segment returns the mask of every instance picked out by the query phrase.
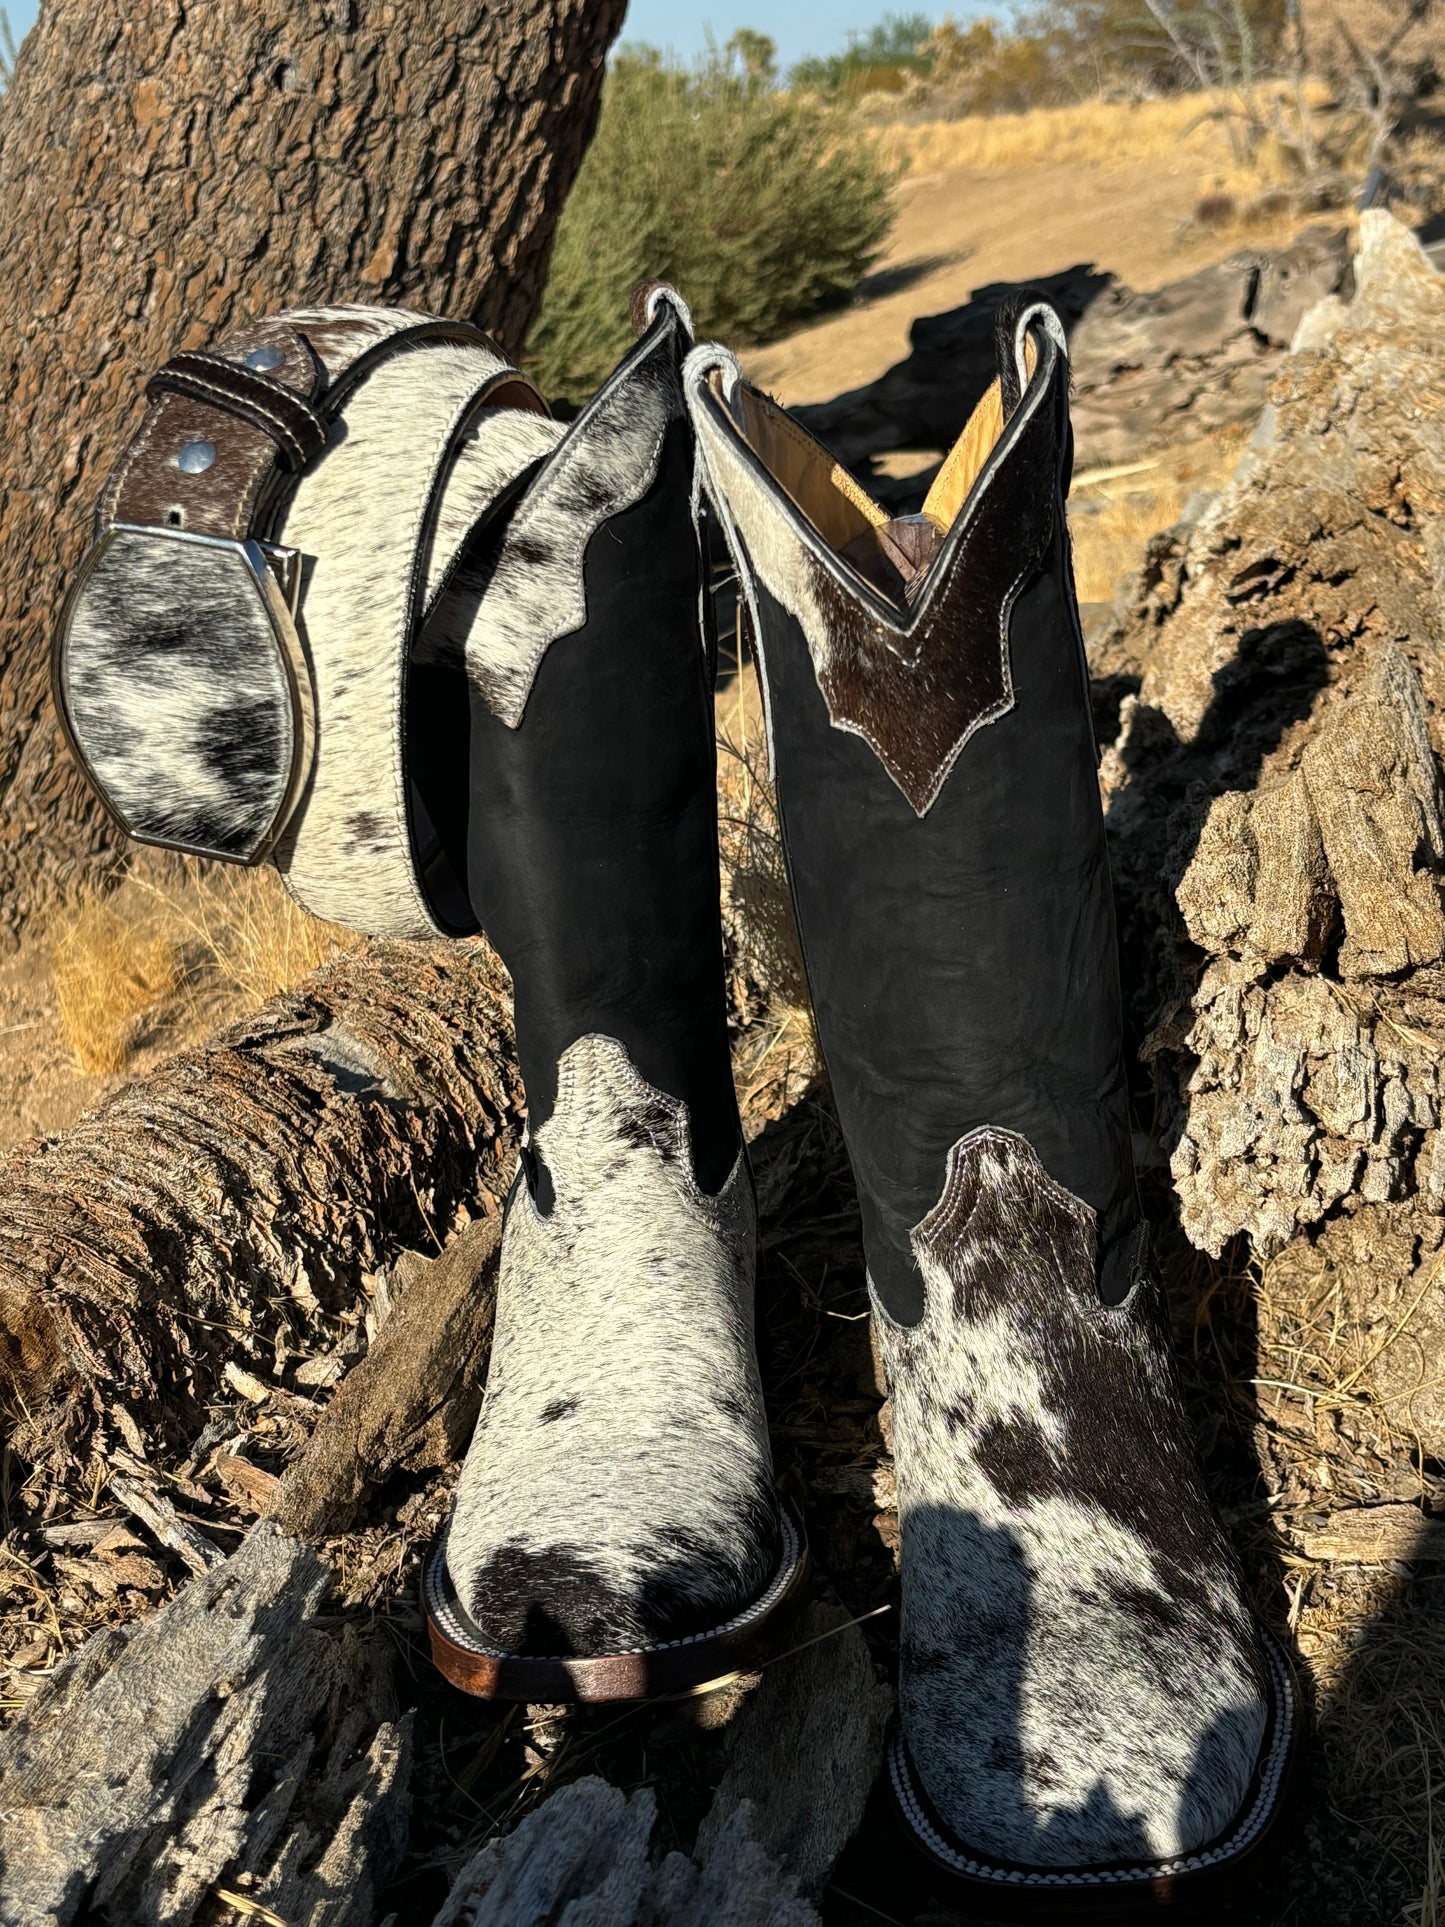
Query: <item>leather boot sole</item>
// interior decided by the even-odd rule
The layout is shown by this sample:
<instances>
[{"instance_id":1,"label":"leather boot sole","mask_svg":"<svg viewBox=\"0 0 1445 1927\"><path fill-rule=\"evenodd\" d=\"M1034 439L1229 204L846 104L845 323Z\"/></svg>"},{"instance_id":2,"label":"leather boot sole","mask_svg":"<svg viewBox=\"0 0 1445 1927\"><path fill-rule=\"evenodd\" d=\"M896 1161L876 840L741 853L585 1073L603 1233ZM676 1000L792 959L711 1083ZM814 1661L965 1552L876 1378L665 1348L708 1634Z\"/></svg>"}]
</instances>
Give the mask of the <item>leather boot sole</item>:
<instances>
[{"instance_id":1,"label":"leather boot sole","mask_svg":"<svg viewBox=\"0 0 1445 1927\"><path fill-rule=\"evenodd\" d=\"M423 1574L422 1591L433 1662L446 1679L461 1690L479 1698L553 1704L577 1702L637 1701L687 1692L733 1673L749 1670L775 1650L803 1599L809 1571L809 1552L798 1527L785 1507L780 1513L783 1548L779 1568L768 1588L752 1606L715 1629L686 1638L618 1654L593 1657L541 1657L502 1652L487 1646L455 1594L440 1546L429 1556Z\"/></svg>"},{"instance_id":2,"label":"leather boot sole","mask_svg":"<svg viewBox=\"0 0 1445 1927\"><path fill-rule=\"evenodd\" d=\"M1273 1703L1271 1720L1259 1768L1240 1812L1223 1835L1192 1853L1170 1861L1090 1869L1020 1867L989 1861L955 1839L928 1803L898 1730L889 1741L885 1777L894 1817L908 1841L929 1862L930 1884L958 1907L985 1920L1029 1923L1124 1922L1150 1918L1167 1908L1178 1918L1206 1913L1218 1918L1220 1907L1254 1887L1284 1843L1285 1828L1279 1824L1291 1805L1297 1782L1301 1720L1292 1674L1282 1649L1266 1635Z\"/></svg>"}]
</instances>

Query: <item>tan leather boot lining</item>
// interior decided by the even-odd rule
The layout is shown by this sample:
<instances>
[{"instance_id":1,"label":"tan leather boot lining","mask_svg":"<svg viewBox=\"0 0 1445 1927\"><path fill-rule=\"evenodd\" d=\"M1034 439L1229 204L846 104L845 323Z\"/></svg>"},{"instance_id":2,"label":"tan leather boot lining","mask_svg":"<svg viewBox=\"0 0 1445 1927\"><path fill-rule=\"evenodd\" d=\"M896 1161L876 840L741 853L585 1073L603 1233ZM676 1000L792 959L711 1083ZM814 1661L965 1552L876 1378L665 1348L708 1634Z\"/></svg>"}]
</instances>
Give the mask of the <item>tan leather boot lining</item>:
<instances>
[{"instance_id":1,"label":"tan leather boot lining","mask_svg":"<svg viewBox=\"0 0 1445 1927\"><path fill-rule=\"evenodd\" d=\"M1000 382L996 378L976 406L965 427L931 484L923 504L923 513L945 531L950 528L965 504L968 494L997 442L1004 425Z\"/></svg>"},{"instance_id":2,"label":"tan leather boot lining","mask_svg":"<svg viewBox=\"0 0 1445 1927\"><path fill-rule=\"evenodd\" d=\"M869 528L885 525L889 517L818 442L764 395L744 384L738 386L743 433L769 470L830 545L838 551Z\"/></svg>"},{"instance_id":3,"label":"tan leather boot lining","mask_svg":"<svg viewBox=\"0 0 1445 1927\"><path fill-rule=\"evenodd\" d=\"M743 433L761 460L826 542L880 588L913 594L937 544L924 544L901 523L897 525L816 439L762 393L742 382L736 392ZM961 512L1004 427L1001 387L996 378L977 405L930 487L921 511L942 535L948 531ZM1038 355L1031 340L1026 347L1027 371L1031 375Z\"/></svg>"},{"instance_id":4,"label":"tan leather boot lining","mask_svg":"<svg viewBox=\"0 0 1445 1927\"><path fill-rule=\"evenodd\" d=\"M994 448L1005 426L1000 381L996 377L976 406L966 426L933 481L923 505L923 513L946 531L962 511L972 488ZM1031 336L1025 343L1026 376L1031 378L1037 364L1037 349Z\"/></svg>"}]
</instances>

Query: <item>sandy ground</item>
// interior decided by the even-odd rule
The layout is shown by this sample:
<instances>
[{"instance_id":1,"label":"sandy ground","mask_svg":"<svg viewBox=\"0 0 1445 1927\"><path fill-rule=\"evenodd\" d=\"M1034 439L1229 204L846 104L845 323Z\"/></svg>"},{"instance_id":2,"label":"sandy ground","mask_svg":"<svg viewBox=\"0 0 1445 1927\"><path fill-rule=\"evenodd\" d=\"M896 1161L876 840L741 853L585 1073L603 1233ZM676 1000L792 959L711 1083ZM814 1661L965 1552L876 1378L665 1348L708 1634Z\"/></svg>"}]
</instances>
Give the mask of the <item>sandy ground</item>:
<instances>
[{"instance_id":1,"label":"sandy ground","mask_svg":"<svg viewBox=\"0 0 1445 1927\"><path fill-rule=\"evenodd\" d=\"M899 218L885 252L854 306L742 358L748 377L789 405L820 402L874 380L907 353L909 326L918 316L938 314L965 303L974 289L995 281L1024 281L1084 262L1109 270L1130 286L1149 290L1229 255L1246 243L1240 234L1204 230L1191 221L1203 185L1198 155L1179 158L1027 168L1005 174L959 170L911 177L899 185ZM1293 230L1250 229L1249 245L1283 245Z\"/></svg>"}]
</instances>

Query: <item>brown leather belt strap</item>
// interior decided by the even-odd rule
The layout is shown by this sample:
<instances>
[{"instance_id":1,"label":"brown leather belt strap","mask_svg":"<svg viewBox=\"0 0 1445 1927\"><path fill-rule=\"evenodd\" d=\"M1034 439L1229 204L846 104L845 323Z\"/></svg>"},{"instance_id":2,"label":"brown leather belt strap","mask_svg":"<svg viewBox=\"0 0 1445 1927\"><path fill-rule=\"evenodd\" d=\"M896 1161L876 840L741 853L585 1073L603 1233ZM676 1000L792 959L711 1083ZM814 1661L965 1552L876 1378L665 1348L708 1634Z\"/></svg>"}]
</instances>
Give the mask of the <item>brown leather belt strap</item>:
<instances>
[{"instance_id":1,"label":"brown leather belt strap","mask_svg":"<svg viewBox=\"0 0 1445 1927\"><path fill-rule=\"evenodd\" d=\"M214 353L195 350L178 353L148 380L145 392L149 399L161 392L176 393L219 408L262 430L275 444L284 466L295 474L320 455L326 444L327 428L322 418L295 390L257 370Z\"/></svg>"}]
</instances>

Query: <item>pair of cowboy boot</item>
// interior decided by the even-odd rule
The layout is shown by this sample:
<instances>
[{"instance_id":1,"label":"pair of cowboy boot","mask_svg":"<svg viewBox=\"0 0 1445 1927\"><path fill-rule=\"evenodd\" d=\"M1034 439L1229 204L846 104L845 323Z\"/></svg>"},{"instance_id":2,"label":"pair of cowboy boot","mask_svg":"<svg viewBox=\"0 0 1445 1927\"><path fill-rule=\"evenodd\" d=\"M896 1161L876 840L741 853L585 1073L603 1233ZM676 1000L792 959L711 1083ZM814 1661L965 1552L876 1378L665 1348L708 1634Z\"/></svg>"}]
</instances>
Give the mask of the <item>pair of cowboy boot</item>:
<instances>
[{"instance_id":1,"label":"pair of cowboy boot","mask_svg":"<svg viewBox=\"0 0 1445 1927\"><path fill-rule=\"evenodd\" d=\"M796 1529L773 1497L752 1333L752 1201L728 1072L721 983L710 684L690 450L735 559L755 641L784 845L816 1020L859 1193L875 1322L891 1408L902 1534L901 1718L887 1767L899 1814L913 1840L982 1907L1072 1913L1216 1893L1253 1854L1279 1804L1294 1722L1284 1662L1256 1630L1198 1470L1172 1367L1132 1166L1114 927L1084 661L1064 521L1068 455L1066 340L1051 308L1028 303L1002 318L999 374L916 517L893 523L788 416L746 385L724 349L686 350L685 311L658 292L649 332L468 562L473 904L513 974L529 1136L507 1222L492 1373L446 1541L427 1576L435 1651L458 1684L536 1699L631 1695L696 1685L765 1648L803 1577ZM583 591L568 633L539 586L561 575L551 545L566 544Z\"/></svg>"},{"instance_id":2,"label":"pair of cowboy boot","mask_svg":"<svg viewBox=\"0 0 1445 1927\"><path fill-rule=\"evenodd\" d=\"M434 1656L466 1691L531 1700L639 1698L698 1686L775 1648L807 1575L800 1533L774 1492L753 1329L755 1206L730 1075L723 994L707 588L697 509L705 490L734 556L755 642L785 852L818 1028L855 1174L901 1501L900 1711L887 1777L904 1832L967 1901L996 1916L1117 1919L1168 1900L1208 1904L1253 1861L1281 1803L1295 1721L1284 1663L1255 1627L1192 1455L1137 1200L1130 1148L1112 907L1063 506L1069 468L1066 341L1052 309L1027 303L1003 318L998 377L940 472L921 517L893 521L718 348L693 348L682 301L657 287L641 297L638 345L565 431L488 346L429 344L435 363L331 364L316 320L295 322L325 368L306 395L315 428L236 370L273 351L245 336L172 382L137 462L185 462L219 393L262 435L311 434L294 490L258 495L250 567L312 557L292 612L318 711L316 751L267 790L287 799L254 835L313 908L396 935L484 927L512 974L529 1124L506 1220L490 1378L446 1536L424 1578ZM438 482L416 495L414 593L401 657L358 657L336 591L367 559L324 480L366 452L366 398L389 381L427 394L455 360L458 401L438 405ZM60 693L82 750L126 595L103 557L79 596ZM385 812L341 743L372 658L387 669ZM381 863L392 880L372 907L343 901ZM116 733L112 798L136 754L130 727Z\"/></svg>"}]
</instances>

